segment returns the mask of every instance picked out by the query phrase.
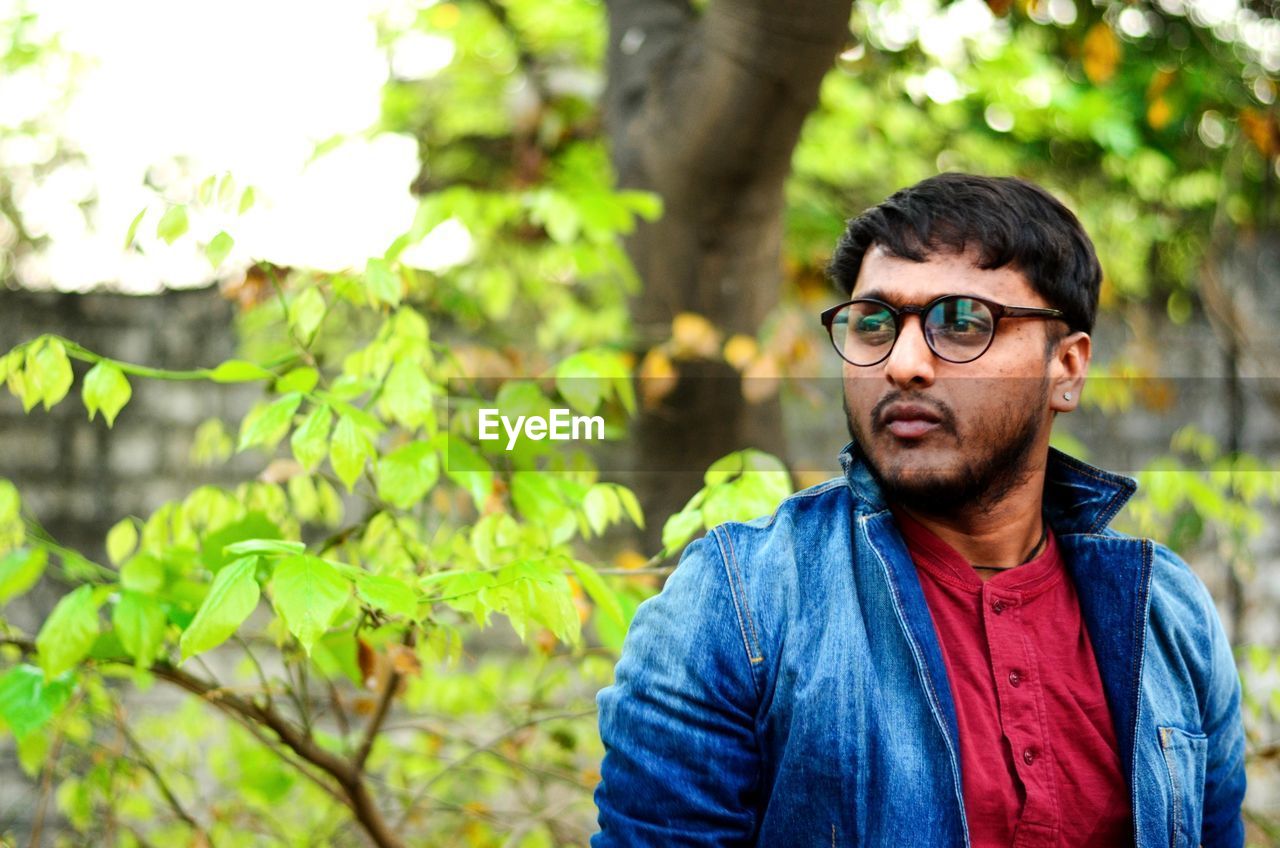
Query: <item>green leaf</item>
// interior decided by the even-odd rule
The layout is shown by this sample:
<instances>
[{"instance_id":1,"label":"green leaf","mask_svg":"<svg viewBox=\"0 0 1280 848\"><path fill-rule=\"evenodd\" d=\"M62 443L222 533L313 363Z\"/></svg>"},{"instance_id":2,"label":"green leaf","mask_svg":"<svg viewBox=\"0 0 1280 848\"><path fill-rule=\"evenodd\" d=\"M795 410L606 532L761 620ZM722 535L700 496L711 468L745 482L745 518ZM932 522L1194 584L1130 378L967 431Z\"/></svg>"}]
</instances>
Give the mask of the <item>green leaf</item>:
<instances>
[{"instance_id":1,"label":"green leaf","mask_svg":"<svg viewBox=\"0 0 1280 848\"><path fill-rule=\"evenodd\" d=\"M433 396L438 392L437 387L430 382L420 364L405 357L393 365L384 384L382 399L392 418L409 428L415 428L434 418Z\"/></svg>"},{"instance_id":2,"label":"green leaf","mask_svg":"<svg viewBox=\"0 0 1280 848\"><path fill-rule=\"evenodd\" d=\"M651 192L632 190L618 192L618 198L632 211L647 221L654 221L662 215L663 205L661 195Z\"/></svg>"},{"instance_id":3,"label":"green leaf","mask_svg":"<svg viewBox=\"0 0 1280 848\"><path fill-rule=\"evenodd\" d=\"M140 667L149 665L156 656L162 646L167 619L165 611L155 599L146 595L126 590L114 607L112 618L114 628L121 645L132 656Z\"/></svg>"},{"instance_id":4,"label":"green leaf","mask_svg":"<svg viewBox=\"0 0 1280 848\"><path fill-rule=\"evenodd\" d=\"M27 356L27 380L34 380L40 391L39 397L46 411L65 397L73 382L73 373L65 347L61 341L55 338L48 338L43 345L36 347L34 355Z\"/></svg>"},{"instance_id":5,"label":"green leaf","mask_svg":"<svg viewBox=\"0 0 1280 848\"><path fill-rule=\"evenodd\" d=\"M143 594L156 594L164 585L166 576L163 563L153 555L144 552L136 555L125 561L120 570L122 587L127 590Z\"/></svg>"},{"instance_id":6,"label":"green leaf","mask_svg":"<svg viewBox=\"0 0 1280 848\"><path fill-rule=\"evenodd\" d=\"M0 676L0 714L16 738L21 739L40 729L65 705L73 689L73 684L69 676L47 680L40 669L28 664L19 664Z\"/></svg>"},{"instance_id":7,"label":"green leaf","mask_svg":"<svg viewBox=\"0 0 1280 848\"><path fill-rule=\"evenodd\" d=\"M235 243L235 239L224 231L219 231L205 247L205 254L214 269L218 268L229 254Z\"/></svg>"},{"instance_id":8,"label":"green leaf","mask_svg":"<svg viewBox=\"0 0 1280 848\"><path fill-rule=\"evenodd\" d=\"M106 539L106 547L108 555L112 563L118 565L134 550L138 542L138 530L132 518L125 518L120 521L109 530Z\"/></svg>"},{"instance_id":9,"label":"green leaf","mask_svg":"<svg viewBox=\"0 0 1280 848\"><path fill-rule=\"evenodd\" d=\"M109 427L113 426L115 418L131 397L132 391L128 380L119 367L107 360L101 360L86 374L82 388L82 399L92 421L96 414L100 410Z\"/></svg>"},{"instance_id":10,"label":"green leaf","mask_svg":"<svg viewBox=\"0 0 1280 848\"><path fill-rule=\"evenodd\" d=\"M366 267L365 280L370 299L373 304L386 303L392 306L398 306L401 300L401 286L398 278L393 271L389 263L379 258L369 259Z\"/></svg>"},{"instance_id":11,"label":"green leaf","mask_svg":"<svg viewBox=\"0 0 1280 848\"><path fill-rule=\"evenodd\" d=\"M411 619L416 616L417 604L417 595L413 588L396 578L390 576L363 574L357 578L355 585L357 595L371 606L389 613Z\"/></svg>"},{"instance_id":12,"label":"green leaf","mask_svg":"<svg viewBox=\"0 0 1280 848\"><path fill-rule=\"evenodd\" d=\"M376 466L375 477L379 497L399 509L408 509L418 502L434 485L438 478L439 470L439 461L432 445L427 442L420 441L407 444L380 458Z\"/></svg>"},{"instance_id":13,"label":"green leaf","mask_svg":"<svg viewBox=\"0 0 1280 848\"><path fill-rule=\"evenodd\" d=\"M21 500L16 486L9 480L0 478L0 527L20 521Z\"/></svg>"},{"instance_id":14,"label":"green leaf","mask_svg":"<svg viewBox=\"0 0 1280 848\"><path fill-rule=\"evenodd\" d=\"M609 484L598 484L589 489L583 501L583 511L593 532L597 535L602 535L610 523L616 522L620 516L621 506L618 495Z\"/></svg>"},{"instance_id":15,"label":"green leaf","mask_svg":"<svg viewBox=\"0 0 1280 848\"><path fill-rule=\"evenodd\" d=\"M483 511L485 503L493 489L494 474L485 460L474 447L459 436L450 433L447 437L446 470L447 477L470 494L478 510Z\"/></svg>"},{"instance_id":16,"label":"green leaf","mask_svg":"<svg viewBox=\"0 0 1280 848\"><path fill-rule=\"evenodd\" d=\"M366 460L372 455L373 451L368 439L360 430L351 416L344 414L340 417L334 432L330 452L330 462L335 472L350 492L364 469Z\"/></svg>"},{"instance_id":17,"label":"green leaf","mask_svg":"<svg viewBox=\"0 0 1280 848\"><path fill-rule=\"evenodd\" d=\"M275 375L270 371L255 363L242 360L228 360L217 366L209 375L210 379L219 383L229 383L248 382L267 379L274 379Z\"/></svg>"},{"instance_id":18,"label":"green leaf","mask_svg":"<svg viewBox=\"0 0 1280 848\"><path fill-rule=\"evenodd\" d=\"M242 423L237 451L241 451L257 445L262 445L269 449L273 448L288 431L294 415L302 401L302 394L294 392L284 395L269 404L256 406Z\"/></svg>"},{"instance_id":19,"label":"green leaf","mask_svg":"<svg viewBox=\"0 0 1280 848\"><path fill-rule=\"evenodd\" d=\"M643 529L645 524L643 511L637 498L633 491L623 486L614 484L616 491L623 509L638 528Z\"/></svg>"},{"instance_id":20,"label":"green leaf","mask_svg":"<svg viewBox=\"0 0 1280 848\"><path fill-rule=\"evenodd\" d=\"M584 589L600 609L618 624L625 624L625 615L618 597L599 574L590 565L569 558L568 563Z\"/></svg>"},{"instance_id":21,"label":"green leaf","mask_svg":"<svg viewBox=\"0 0 1280 848\"><path fill-rule=\"evenodd\" d=\"M582 351L565 359L556 367L555 382L557 390L573 409L584 414L594 413L611 388L612 379L609 375L602 373L601 363L593 351Z\"/></svg>"},{"instance_id":22,"label":"green leaf","mask_svg":"<svg viewBox=\"0 0 1280 848\"><path fill-rule=\"evenodd\" d=\"M39 393L27 378L25 369L26 349L22 348L14 348L4 358L5 382L11 394L22 402L24 412L29 411L39 400Z\"/></svg>"},{"instance_id":23,"label":"green leaf","mask_svg":"<svg viewBox=\"0 0 1280 848\"><path fill-rule=\"evenodd\" d=\"M318 557L305 555L287 558L276 567L272 583L272 598L276 611L309 655L314 644L325 632L350 596L351 585L333 566Z\"/></svg>"},{"instance_id":24,"label":"green leaf","mask_svg":"<svg viewBox=\"0 0 1280 848\"><path fill-rule=\"evenodd\" d=\"M25 593L37 582L42 574L48 559L47 551L42 548L29 549L19 548L0 558L0 606Z\"/></svg>"},{"instance_id":25,"label":"green leaf","mask_svg":"<svg viewBox=\"0 0 1280 848\"><path fill-rule=\"evenodd\" d=\"M290 304L288 311L290 324L301 340L305 343L309 343L324 317L327 309L323 295L314 285L302 291Z\"/></svg>"},{"instance_id":26,"label":"green leaf","mask_svg":"<svg viewBox=\"0 0 1280 848\"><path fill-rule=\"evenodd\" d=\"M212 202L217 179L216 175L211 174L201 182L197 191L197 199L200 204L207 205Z\"/></svg>"},{"instance_id":27,"label":"green leaf","mask_svg":"<svg viewBox=\"0 0 1280 848\"><path fill-rule=\"evenodd\" d=\"M317 369L309 366L302 366L291 370L276 381L274 388L278 393L306 393L312 391L319 381L319 373Z\"/></svg>"},{"instance_id":28,"label":"green leaf","mask_svg":"<svg viewBox=\"0 0 1280 848\"><path fill-rule=\"evenodd\" d=\"M255 204L256 196L253 186L249 186L244 189L241 196L238 207L238 214L242 215L250 209Z\"/></svg>"},{"instance_id":29,"label":"green leaf","mask_svg":"<svg viewBox=\"0 0 1280 848\"><path fill-rule=\"evenodd\" d=\"M291 436L291 445L294 457L307 471L312 471L323 461L329 450L329 434L332 421L332 414L327 404L314 407Z\"/></svg>"},{"instance_id":30,"label":"green leaf","mask_svg":"<svg viewBox=\"0 0 1280 848\"><path fill-rule=\"evenodd\" d=\"M275 554L294 555L302 554L307 549L303 542L266 538L257 538L239 541L225 546L223 552L238 557L253 554L271 555Z\"/></svg>"},{"instance_id":31,"label":"green leaf","mask_svg":"<svg viewBox=\"0 0 1280 848\"><path fill-rule=\"evenodd\" d=\"M78 587L60 600L44 623L36 639L39 662L47 678L52 679L73 668L88 654L99 632L98 607L100 602L97 598L93 586L86 584Z\"/></svg>"},{"instance_id":32,"label":"green leaf","mask_svg":"<svg viewBox=\"0 0 1280 848\"><path fill-rule=\"evenodd\" d=\"M703 528L703 522L701 510L692 510L686 509L670 517L664 524L662 535L662 541L665 552L673 552L691 539L693 535Z\"/></svg>"},{"instance_id":33,"label":"green leaf","mask_svg":"<svg viewBox=\"0 0 1280 848\"><path fill-rule=\"evenodd\" d=\"M168 208L157 224L156 235L170 245L188 231L189 224L187 210L185 205L176 205Z\"/></svg>"},{"instance_id":34,"label":"green leaf","mask_svg":"<svg viewBox=\"0 0 1280 848\"><path fill-rule=\"evenodd\" d=\"M741 473L743 469L744 451L736 451L718 459L710 465L704 475L704 485L711 486L726 482Z\"/></svg>"},{"instance_id":35,"label":"green leaf","mask_svg":"<svg viewBox=\"0 0 1280 848\"><path fill-rule=\"evenodd\" d=\"M511 560L511 549L519 540L520 533L518 523L509 515L503 512L485 515L473 526L470 537L472 549L479 563L487 568L496 566L500 560ZM500 552L506 555L499 557Z\"/></svg>"},{"instance_id":36,"label":"green leaf","mask_svg":"<svg viewBox=\"0 0 1280 848\"><path fill-rule=\"evenodd\" d=\"M246 556L230 563L217 572L203 601L190 624L183 633L179 643L183 660L217 646L231 636L255 608L260 596L260 589L256 579L258 556Z\"/></svg>"},{"instance_id":37,"label":"green leaf","mask_svg":"<svg viewBox=\"0 0 1280 848\"><path fill-rule=\"evenodd\" d=\"M243 517L204 535L200 541L200 560L210 573L215 573L240 556L229 552L225 548L235 543L250 540L273 540L282 538L281 528L260 511L254 510L247 513Z\"/></svg>"},{"instance_id":38,"label":"green leaf","mask_svg":"<svg viewBox=\"0 0 1280 848\"><path fill-rule=\"evenodd\" d=\"M124 244L124 249L127 250L131 247L135 239L138 228L148 209L144 207L133 219L126 232Z\"/></svg>"},{"instance_id":39,"label":"green leaf","mask_svg":"<svg viewBox=\"0 0 1280 848\"><path fill-rule=\"evenodd\" d=\"M219 205L226 206L232 202L235 194L235 185L233 177L230 173L226 173L219 182L217 193L217 200Z\"/></svg>"}]
</instances>

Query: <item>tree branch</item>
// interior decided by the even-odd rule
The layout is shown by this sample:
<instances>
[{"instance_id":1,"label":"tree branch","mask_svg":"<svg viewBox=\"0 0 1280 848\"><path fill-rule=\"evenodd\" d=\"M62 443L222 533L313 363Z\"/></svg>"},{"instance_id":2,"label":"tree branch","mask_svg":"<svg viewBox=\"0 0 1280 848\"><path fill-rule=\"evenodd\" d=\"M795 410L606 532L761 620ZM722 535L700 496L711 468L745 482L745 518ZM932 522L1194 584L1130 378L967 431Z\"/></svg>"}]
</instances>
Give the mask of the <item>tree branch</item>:
<instances>
[{"instance_id":1,"label":"tree branch","mask_svg":"<svg viewBox=\"0 0 1280 848\"><path fill-rule=\"evenodd\" d=\"M393 667L388 675L379 698L377 706L367 725L361 742L352 759L352 764L357 772L362 772L377 737L389 712L391 703L404 676ZM414 629L408 629L402 640L402 644L411 650L416 640Z\"/></svg>"},{"instance_id":2,"label":"tree branch","mask_svg":"<svg viewBox=\"0 0 1280 848\"><path fill-rule=\"evenodd\" d=\"M198 697L247 726L257 724L270 729L281 743L300 758L333 778L341 789L340 800L351 809L356 819L379 848L402 848L403 843L391 829L371 795L361 773L352 762L318 745L311 737L269 705L250 700L222 689L164 660L158 660L148 670L157 677ZM35 644L27 638L0 637L0 643L13 645L30 654L36 652ZM108 659L99 661L133 665L127 657L119 660Z\"/></svg>"}]
</instances>

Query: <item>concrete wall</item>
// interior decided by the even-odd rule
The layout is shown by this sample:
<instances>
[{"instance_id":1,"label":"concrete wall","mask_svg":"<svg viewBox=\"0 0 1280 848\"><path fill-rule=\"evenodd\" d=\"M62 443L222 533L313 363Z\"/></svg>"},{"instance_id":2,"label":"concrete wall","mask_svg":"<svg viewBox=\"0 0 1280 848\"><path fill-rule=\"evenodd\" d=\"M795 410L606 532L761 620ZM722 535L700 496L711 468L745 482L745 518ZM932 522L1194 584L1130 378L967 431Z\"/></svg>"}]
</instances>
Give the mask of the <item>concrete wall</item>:
<instances>
[{"instance_id":1,"label":"concrete wall","mask_svg":"<svg viewBox=\"0 0 1280 848\"><path fill-rule=\"evenodd\" d=\"M71 396L51 412L38 409L24 415L17 401L0 387L0 476L16 482L30 511L64 544L99 557L107 529L124 515L146 516L163 502L185 496L193 487L208 482L233 485L255 475L263 463L259 455L244 455L217 469L194 469L188 459L192 435L202 421L214 415L235 423L259 396L259 387L133 380L134 397L110 431L101 419L90 423L79 399L79 378ZM1171 377L1177 400L1168 410L1082 415L1069 421L1069 429L1091 449L1090 461L1122 471L1133 471L1167 448L1172 432L1192 422L1226 442L1234 421L1244 421L1239 435L1244 448L1269 458L1274 468L1280 459L1280 419L1260 394L1262 374L1245 381L1244 417L1234 417L1228 400L1227 365L1207 324L1175 327L1157 313L1132 323L1105 322L1095 335L1097 354L1104 360L1127 348L1152 351L1151 365L1160 375ZM213 365L234 355L233 308L214 289L141 297L107 294L69 295L0 290L0 352L42 333L59 333L101 353L135 363L180 370ZM846 439L837 401L839 381L828 373L812 396L823 398L821 410L792 401L787 408L787 427L796 468L839 470L833 458ZM1280 643L1280 522L1273 521L1251 550L1257 568L1244 599L1244 612L1237 638L1243 642ZM0 832L26 833L37 789L18 772L4 740L0 742ZM60 592L46 585L3 612L14 623L33 632ZM1280 809L1280 785L1270 769L1253 777L1250 803ZM1224 568L1213 550L1189 558L1221 600L1225 598Z\"/></svg>"}]
</instances>

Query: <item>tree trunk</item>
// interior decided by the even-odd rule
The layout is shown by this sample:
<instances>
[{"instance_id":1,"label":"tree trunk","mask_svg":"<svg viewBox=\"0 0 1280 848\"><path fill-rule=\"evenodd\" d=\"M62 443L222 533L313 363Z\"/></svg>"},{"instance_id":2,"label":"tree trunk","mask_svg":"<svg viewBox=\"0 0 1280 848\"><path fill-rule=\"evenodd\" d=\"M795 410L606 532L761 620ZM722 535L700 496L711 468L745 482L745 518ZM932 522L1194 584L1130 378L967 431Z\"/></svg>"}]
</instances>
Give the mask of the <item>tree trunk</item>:
<instances>
[{"instance_id":1,"label":"tree trunk","mask_svg":"<svg viewBox=\"0 0 1280 848\"><path fill-rule=\"evenodd\" d=\"M620 185L656 191L665 201L662 219L639 228L626 247L645 287L633 314L645 347L668 337L673 316L683 311L699 312L727 333L755 334L778 300L780 288L783 187L803 121L816 104L820 82L849 35L850 0L714 0L701 16L682 0L609 0L610 34L604 116ZM785 455L778 401L748 407L742 398L737 373L722 362L680 363L681 383L658 409L648 410L637 422L635 444L647 472L634 480L649 515L664 516L679 508L701 484L701 473L714 458L748 445ZM653 527L647 541L652 549L660 527Z\"/></svg>"}]
</instances>

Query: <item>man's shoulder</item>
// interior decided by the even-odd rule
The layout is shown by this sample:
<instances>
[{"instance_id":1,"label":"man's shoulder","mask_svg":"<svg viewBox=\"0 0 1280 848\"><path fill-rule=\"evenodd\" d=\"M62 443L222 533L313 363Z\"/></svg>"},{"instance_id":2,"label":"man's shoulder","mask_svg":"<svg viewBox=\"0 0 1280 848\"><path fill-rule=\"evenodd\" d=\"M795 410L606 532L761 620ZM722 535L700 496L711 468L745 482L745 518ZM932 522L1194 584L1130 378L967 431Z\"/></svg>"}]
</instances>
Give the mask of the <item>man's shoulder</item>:
<instances>
[{"instance_id":1,"label":"man's shoulder","mask_svg":"<svg viewBox=\"0 0 1280 848\"><path fill-rule=\"evenodd\" d=\"M762 603L778 603L791 587L825 580L830 570L849 557L853 501L845 478L835 478L798 491L781 501L773 512L747 521L728 521L715 525L706 535L704 543L715 548L737 592L742 592Z\"/></svg>"},{"instance_id":2,"label":"man's shoulder","mask_svg":"<svg viewBox=\"0 0 1280 848\"><path fill-rule=\"evenodd\" d=\"M1153 596L1157 594L1183 598L1199 603L1210 599L1207 588L1202 578L1178 553L1168 546L1150 537L1137 537L1108 528L1097 535L1122 540L1127 540L1147 544L1150 550L1151 588Z\"/></svg>"},{"instance_id":3,"label":"man's shoulder","mask_svg":"<svg viewBox=\"0 0 1280 848\"><path fill-rule=\"evenodd\" d=\"M773 512L746 521L727 521L714 526L710 533L724 537L734 542L741 541L758 544L765 543L773 539L792 539L797 535L825 533L830 530L832 521L848 515L850 504L848 484L844 478L836 477L795 492L781 501Z\"/></svg>"},{"instance_id":4,"label":"man's shoulder","mask_svg":"<svg viewBox=\"0 0 1280 848\"><path fill-rule=\"evenodd\" d=\"M1151 538L1137 538L1107 528L1102 535L1122 539L1132 539L1146 544L1150 552L1149 619L1151 626L1168 629L1173 633L1189 636L1194 643L1202 644L1200 638L1207 629L1221 626L1215 602L1203 578L1184 558L1168 546Z\"/></svg>"}]
</instances>

